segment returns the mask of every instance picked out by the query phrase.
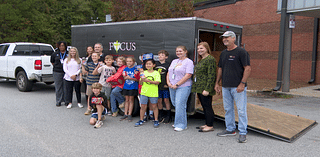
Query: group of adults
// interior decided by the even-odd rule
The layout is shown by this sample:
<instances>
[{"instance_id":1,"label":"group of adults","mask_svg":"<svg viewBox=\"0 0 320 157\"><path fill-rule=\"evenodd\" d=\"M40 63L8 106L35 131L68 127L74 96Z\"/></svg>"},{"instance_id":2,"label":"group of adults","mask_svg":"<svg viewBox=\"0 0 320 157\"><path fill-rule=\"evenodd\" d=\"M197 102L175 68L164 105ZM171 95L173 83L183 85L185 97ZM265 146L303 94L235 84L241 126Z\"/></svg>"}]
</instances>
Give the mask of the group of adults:
<instances>
[{"instance_id":1,"label":"group of adults","mask_svg":"<svg viewBox=\"0 0 320 157\"><path fill-rule=\"evenodd\" d=\"M175 108L175 118L173 126L177 132L187 129L187 115L186 111L187 107L188 96L192 92L196 93L201 104L202 105L205 117L205 125L197 127L200 132L209 132L214 130L213 126L214 118L214 112L212 108L212 96L218 93L222 93L225 112L225 120L226 130L223 131L217 134L217 136L232 136L236 135L235 129L236 131L234 108L234 101L236 105L239 118L238 126L239 134L238 142L242 143L246 142L247 126L247 98L246 94L247 86L247 80L251 72L249 52L235 44L236 36L234 32L230 31L226 31L221 37L224 44L227 48L223 50L220 56L218 68L214 57L210 55L211 51L208 42L202 42L197 45L198 59L198 63L194 66L193 61L188 58L188 52L185 46L178 46L176 49L176 55L178 58L173 60L170 65L167 76L167 84L169 87L170 97L172 104ZM63 70L63 61L67 56L67 46L65 42L58 42L58 49L52 56L51 61L54 67L53 70L53 75L55 84L56 98L56 105L59 107L64 100L64 92L63 86L65 74ZM103 56L102 52L103 48L101 44L95 44L94 51L98 52ZM74 75L70 80L77 81L77 76L73 79ZM70 99L66 99L66 103L68 103ZM87 58L88 62L91 58Z\"/></svg>"},{"instance_id":2,"label":"group of adults","mask_svg":"<svg viewBox=\"0 0 320 157\"><path fill-rule=\"evenodd\" d=\"M246 94L247 88L247 80L251 72L250 61L250 57L247 51L235 44L236 36L234 32L230 31L226 31L221 37L223 42L227 49L223 50L220 56L218 66L218 68L214 57L210 55L211 51L208 42L201 42L197 45L198 59L198 63L193 67L193 61L187 57L188 52L185 46L180 46L176 48L176 54L178 59L172 60L167 77L167 83L169 87L171 101L175 109L175 119L173 127L179 129L175 131L181 131L187 129L187 117L186 112L188 97L191 91L197 94L204 111L205 119L205 124L196 128L201 132L209 132L214 130L213 126L214 118L214 112L212 108L212 96L218 93L223 95L223 103L225 111L225 119L226 129L216 135L223 137L236 135L236 129L234 109L234 101L236 105L239 118L238 128L239 132L238 142L243 143L247 141L246 137L247 131L247 98Z\"/></svg>"},{"instance_id":3,"label":"group of adults","mask_svg":"<svg viewBox=\"0 0 320 157\"><path fill-rule=\"evenodd\" d=\"M59 41L56 45L57 47L52 55L50 60L53 66L53 76L55 88L56 100L56 107L60 107L63 102L68 108L72 107L73 90L74 88L77 97L78 107L82 108L83 106L81 103L81 83L83 83L85 88L87 87L86 77L88 72L84 70L82 61L79 56L79 52L78 52L77 48L73 47L70 48L68 52L67 47L67 43L63 41ZM93 46L95 47L88 46L86 52L87 50L87 56L84 62L92 62L91 55L94 51L101 55L99 61L103 61L104 56L103 52L103 47L101 43L98 43ZM86 99L87 101L88 95L86 92Z\"/></svg>"}]
</instances>

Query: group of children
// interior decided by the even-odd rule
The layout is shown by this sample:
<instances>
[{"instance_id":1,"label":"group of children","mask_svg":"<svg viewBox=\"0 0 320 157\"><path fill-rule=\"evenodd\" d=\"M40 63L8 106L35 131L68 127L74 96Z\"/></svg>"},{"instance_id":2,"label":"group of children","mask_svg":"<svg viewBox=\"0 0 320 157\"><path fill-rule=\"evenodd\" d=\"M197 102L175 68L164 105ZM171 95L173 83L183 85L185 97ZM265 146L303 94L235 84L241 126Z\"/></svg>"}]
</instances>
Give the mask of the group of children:
<instances>
[{"instance_id":1,"label":"group of children","mask_svg":"<svg viewBox=\"0 0 320 157\"><path fill-rule=\"evenodd\" d=\"M88 95L87 108L85 115L91 114L90 123L92 125L96 128L100 128L103 124L103 120L105 120L107 115L111 115L115 118L118 114L117 101L120 106L124 106L124 115L119 120L127 120L130 122L133 120L132 115L135 97L138 96L140 101L140 120L134 126L140 126L147 121L147 108L149 103L149 119L154 120L154 127L158 127L160 122L169 123L170 121L170 114L169 89L166 83L166 77L168 69L170 65L166 60L170 54L166 51L162 50L158 52L159 60L157 63L151 58L143 60L143 66L139 66L135 65L135 58L131 57L125 58L121 56L116 59L117 66L119 67L117 71L112 65L114 61L113 56L109 55L106 56L104 62L99 61L99 53L93 53L91 57L93 62L88 62L84 65L84 69L88 72L87 79L87 88L86 95ZM165 101L166 110L163 110L162 101Z\"/></svg>"}]
</instances>

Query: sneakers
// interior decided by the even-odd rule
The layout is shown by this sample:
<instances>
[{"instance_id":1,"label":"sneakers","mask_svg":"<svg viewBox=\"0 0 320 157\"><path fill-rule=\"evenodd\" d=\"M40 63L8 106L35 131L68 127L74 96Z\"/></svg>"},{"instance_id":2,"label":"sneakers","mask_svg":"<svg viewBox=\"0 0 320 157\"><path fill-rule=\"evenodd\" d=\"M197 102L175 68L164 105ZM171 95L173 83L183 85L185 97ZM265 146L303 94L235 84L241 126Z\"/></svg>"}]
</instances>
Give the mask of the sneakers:
<instances>
[{"instance_id":1,"label":"sneakers","mask_svg":"<svg viewBox=\"0 0 320 157\"><path fill-rule=\"evenodd\" d=\"M88 115L91 114L91 110L90 109L86 109L88 110L84 113L84 115Z\"/></svg>"},{"instance_id":2,"label":"sneakers","mask_svg":"<svg viewBox=\"0 0 320 157\"><path fill-rule=\"evenodd\" d=\"M83 108L83 105L80 103L78 103L78 106L79 108Z\"/></svg>"},{"instance_id":3,"label":"sneakers","mask_svg":"<svg viewBox=\"0 0 320 157\"><path fill-rule=\"evenodd\" d=\"M128 120L130 122L133 120L132 115L128 115L127 121Z\"/></svg>"},{"instance_id":4,"label":"sneakers","mask_svg":"<svg viewBox=\"0 0 320 157\"><path fill-rule=\"evenodd\" d=\"M236 134L236 132L234 131L229 131L225 130L219 133L217 133L217 136L223 137L228 136L235 136Z\"/></svg>"},{"instance_id":5,"label":"sneakers","mask_svg":"<svg viewBox=\"0 0 320 157\"><path fill-rule=\"evenodd\" d=\"M68 109L72 108L72 104L70 102L67 107L67 109Z\"/></svg>"},{"instance_id":6,"label":"sneakers","mask_svg":"<svg viewBox=\"0 0 320 157\"><path fill-rule=\"evenodd\" d=\"M117 117L118 115L119 110L118 110L112 114L112 117Z\"/></svg>"},{"instance_id":7,"label":"sneakers","mask_svg":"<svg viewBox=\"0 0 320 157\"><path fill-rule=\"evenodd\" d=\"M94 128L100 128L103 124L103 122L98 120L94 126Z\"/></svg>"},{"instance_id":8,"label":"sneakers","mask_svg":"<svg viewBox=\"0 0 320 157\"><path fill-rule=\"evenodd\" d=\"M154 128L158 128L159 126L159 121L154 121Z\"/></svg>"},{"instance_id":9,"label":"sneakers","mask_svg":"<svg viewBox=\"0 0 320 157\"><path fill-rule=\"evenodd\" d=\"M124 115L124 116L120 118L120 121L125 120L128 118L128 115Z\"/></svg>"},{"instance_id":10,"label":"sneakers","mask_svg":"<svg viewBox=\"0 0 320 157\"><path fill-rule=\"evenodd\" d=\"M187 129L187 128L184 129L175 127L174 130L175 131L180 132Z\"/></svg>"},{"instance_id":11,"label":"sneakers","mask_svg":"<svg viewBox=\"0 0 320 157\"><path fill-rule=\"evenodd\" d=\"M147 122L147 116L145 115L143 119L143 122Z\"/></svg>"},{"instance_id":12,"label":"sneakers","mask_svg":"<svg viewBox=\"0 0 320 157\"><path fill-rule=\"evenodd\" d=\"M119 103L119 108L124 108L124 104L126 102L124 102L120 104Z\"/></svg>"},{"instance_id":13,"label":"sneakers","mask_svg":"<svg viewBox=\"0 0 320 157\"><path fill-rule=\"evenodd\" d=\"M113 115L112 114L111 111L108 111L107 114L109 116Z\"/></svg>"},{"instance_id":14,"label":"sneakers","mask_svg":"<svg viewBox=\"0 0 320 157\"><path fill-rule=\"evenodd\" d=\"M137 127L143 125L143 120L139 120L136 124L135 122L135 127Z\"/></svg>"},{"instance_id":15,"label":"sneakers","mask_svg":"<svg viewBox=\"0 0 320 157\"><path fill-rule=\"evenodd\" d=\"M238 142L241 143L246 143L247 142L246 137L246 135L239 135Z\"/></svg>"},{"instance_id":16,"label":"sneakers","mask_svg":"<svg viewBox=\"0 0 320 157\"><path fill-rule=\"evenodd\" d=\"M153 114L150 114L149 116L149 120L154 121L155 120Z\"/></svg>"}]
</instances>

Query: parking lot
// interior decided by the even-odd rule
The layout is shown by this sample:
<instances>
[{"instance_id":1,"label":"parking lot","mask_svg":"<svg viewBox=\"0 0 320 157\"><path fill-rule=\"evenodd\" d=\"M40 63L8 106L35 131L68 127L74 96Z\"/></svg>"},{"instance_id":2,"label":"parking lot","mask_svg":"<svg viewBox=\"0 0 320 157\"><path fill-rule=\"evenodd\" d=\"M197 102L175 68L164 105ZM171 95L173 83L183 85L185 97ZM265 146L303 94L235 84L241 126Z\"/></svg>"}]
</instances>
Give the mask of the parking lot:
<instances>
[{"instance_id":1,"label":"parking lot","mask_svg":"<svg viewBox=\"0 0 320 157\"><path fill-rule=\"evenodd\" d=\"M48 86L44 84L37 83L31 92L19 92L16 87L14 81L5 82L3 79L0 83L1 106L0 104L0 121L2 125L0 128L1 135L0 140L0 156L102 156L218 156L300 156L318 156L320 152L320 127L316 126L294 142L290 143L284 142L249 130L247 137L248 142L243 144L236 143L238 136L230 137L219 137L215 135L226 128L224 126L224 121L216 120L214 124L215 132L199 133L195 127L204 124L203 115L199 114L188 117L188 130L180 132L174 132L170 124L161 124L159 128L153 128L153 124L149 122L140 127L134 127L134 123L139 119L135 116L133 122L123 121L119 121L120 117L115 117L108 116L102 127L98 129L94 129L89 123L90 116L86 116L82 113L87 109L75 107L68 109L64 106L60 107L55 107L55 94L53 85ZM320 98L306 97L296 97L288 99L264 97L255 97L249 96L247 102L291 114L296 115L313 120L320 121Z\"/></svg>"}]
</instances>

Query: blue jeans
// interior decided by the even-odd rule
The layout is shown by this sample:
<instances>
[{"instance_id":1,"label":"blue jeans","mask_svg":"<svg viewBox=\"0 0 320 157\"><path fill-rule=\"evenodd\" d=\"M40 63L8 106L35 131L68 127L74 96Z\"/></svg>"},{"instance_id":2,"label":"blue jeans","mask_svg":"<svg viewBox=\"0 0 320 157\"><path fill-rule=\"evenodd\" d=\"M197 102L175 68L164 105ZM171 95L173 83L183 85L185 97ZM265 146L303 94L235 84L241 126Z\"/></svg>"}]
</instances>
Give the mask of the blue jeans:
<instances>
[{"instance_id":1,"label":"blue jeans","mask_svg":"<svg viewBox=\"0 0 320 157\"><path fill-rule=\"evenodd\" d=\"M248 121L247 116L247 87L245 87L244 91L240 93L236 92L237 87L222 87L223 102L225 111L225 118L226 130L229 131L234 131L236 128L235 121L234 106L234 102L235 102L237 107L239 120L238 125L239 134L242 135L246 135L247 133L247 125Z\"/></svg>"},{"instance_id":2,"label":"blue jeans","mask_svg":"<svg viewBox=\"0 0 320 157\"><path fill-rule=\"evenodd\" d=\"M61 104L61 102L65 102L65 98L66 88L65 86L63 76L64 78L64 73L57 72L53 72L53 76L55 88L56 98L56 104Z\"/></svg>"},{"instance_id":3,"label":"blue jeans","mask_svg":"<svg viewBox=\"0 0 320 157\"><path fill-rule=\"evenodd\" d=\"M122 89L119 87L114 87L116 88L112 89L110 96L110 98L111 108L112 112L116 112L118 109L117 110L117 105L116 101L118 101L119 104L123 103L125 100L125 98L123 97L121 93Z\"/></svg>"},{"instance_id":4,"label":"blue jeans","mask_svg":"<svg viewBox=\"0 0 320 157\"><path fill-rule=\"evenodd\" d=\"M172 104L175 108L175 118L174 125L177 129L178 128L186 129L187 125L187 113L186 113L188 97L189 97L191 90L191 86L185 86L187 87L182 87L175 89L169 88L170 93L170 97Z\"/></svg>"}]
</instances>

